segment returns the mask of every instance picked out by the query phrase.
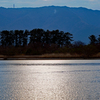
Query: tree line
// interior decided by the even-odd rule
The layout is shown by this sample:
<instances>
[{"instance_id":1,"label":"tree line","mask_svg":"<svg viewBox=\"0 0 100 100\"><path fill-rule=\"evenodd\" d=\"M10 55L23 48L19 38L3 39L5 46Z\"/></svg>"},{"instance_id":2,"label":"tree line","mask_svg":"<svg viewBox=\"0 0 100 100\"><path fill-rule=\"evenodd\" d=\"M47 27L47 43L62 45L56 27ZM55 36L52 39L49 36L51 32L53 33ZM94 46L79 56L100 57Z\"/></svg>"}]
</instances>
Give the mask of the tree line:
<instances>
[{"instance_id":1,"label":"tree line","mask_svg":"<svg viewBox=\"0 0 100 100\"><path fill-rule=\"evenodd\" d=\"M7 31L9 30L4 30L0 32L0 55L39 55L49 53L62 53L79 54L85 56L90 56L94 54L96 54L100 52L100 34L97 39L95 35L93 35L89 36L90 43L87 45L80 41L75 41L73 39L73 35L71 33L67 32L65 32L57 30L50 31L48 30L44 31L43 29L34 29L30 31L26 30L25 31L21 30L15 30ZM72 43L73 40L74 42Z\"/></svg>"},{"instance_id":2,"label":"tree line","mask_svg":"<svg viewBox=\"0 0 100 100\"><path fill-rule=\"evenodd\" d=\"M25 31L21 30L9 31L5 30L1 32L1 45L4 46L13 46L11 45L16 46L24 46L29 44L40 43L44 45L45 44L50 44L48 45L54 44L58 44L56 45L62 46L71 44L71 41L73 41L72 38L73 38L71 33L67 32L65 33L62 31L57 30L49 31L50 30L45 31L42 29L34 29L30 31L26 30Z\"/></svg>"}]
</instances>

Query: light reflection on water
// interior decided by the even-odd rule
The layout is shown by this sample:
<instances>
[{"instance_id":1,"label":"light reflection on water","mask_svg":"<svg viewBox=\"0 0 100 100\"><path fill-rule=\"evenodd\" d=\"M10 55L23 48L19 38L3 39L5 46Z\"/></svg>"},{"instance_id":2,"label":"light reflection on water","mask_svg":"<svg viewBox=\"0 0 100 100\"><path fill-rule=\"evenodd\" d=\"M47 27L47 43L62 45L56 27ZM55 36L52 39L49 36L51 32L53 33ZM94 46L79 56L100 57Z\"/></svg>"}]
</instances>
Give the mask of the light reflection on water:
<instances>
[{"instance_id":1,"label":"light reflection on water","mask_svg":"<svg viewBox=\"0 0 100 100\"><path fill-rule=\"evenodd\" d=\"M0 61L0 100L99 100L100 98L100 60L12 60L8 61Z\"/></svg>"}]
</instances>

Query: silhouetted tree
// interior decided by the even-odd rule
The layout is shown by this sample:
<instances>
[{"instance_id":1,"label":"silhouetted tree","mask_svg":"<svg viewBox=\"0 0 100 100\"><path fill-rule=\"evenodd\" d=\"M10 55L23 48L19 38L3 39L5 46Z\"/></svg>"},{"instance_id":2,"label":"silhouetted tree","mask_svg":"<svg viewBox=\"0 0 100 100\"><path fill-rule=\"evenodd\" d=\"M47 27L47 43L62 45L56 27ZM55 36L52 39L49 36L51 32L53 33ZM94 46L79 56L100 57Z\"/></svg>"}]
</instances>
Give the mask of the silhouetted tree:
<instances>
[{"instance_id":1,"label":"silhouetted tree","mask_svg":"<svg viewBox=\"0 0 100 100\"><path fill-rule=\"evenodd\" d=\"M28 36L29 32L30 31L26 30L25 31L23 34L23 46L27 45L28 41Z\"/></svg>"},{"instance_id":2,"label":"silhouetted tree","mask_svg":"<svg viewBox=\"0 0 100 100\"><path fill-rule=\"evenodd\" d=\"M21 46L23 41L23 30L19 30L21 31L18 31L18 45Z\"/></svg>"},{"instance_id":3,"label":"silhouetted tree","mask_svg":"<svg viewBox=\"0 0 100 100\"><path fill-rule=\"evenodd\" d=\"M73 38L71 33L68 32L64 34L64 44L68 46L68 45L72 43L70 42L74 40L71 39Z\"/></svg>"},{"instance_id":4,"label":"silhouetted tree","mask_svg":"<svg viewBox=\"0 0 100 100\"><path fill-rule=\"evenodd\" d=\"M90 44L96 44L97 43L97 39L96 39L95 35L91 35L89 38L90 40Z\"/></svg>"},{"instance_id":5,"label":"silhouetted tree","mask_svg":"<svg viewBox=\"0 0 100 100\"><path fill-rule=\"evenodd\" d=\"M97 40L98 42L99 44L100 42L100 34Z\"/></svg>"},{"instance_id":6,"label":"silhouetted tree","mask_svg":"<svg viewBox=\"0 0 100 100\"><path fill-rule=\"evenodd\" d=\"M57 36L57 40L58 38L57 43L60 47L64 45L64 32L62 31L58 33Z\"/></svg>"},{"instance_id":7,"label":"silhouetted tree","mask_svg":"<svg viewBox=\"0 0 100 100\"><path fill-rule=\"evenodd\" d=\"M51 33L51 44L57 44L58 37L57 36L59 32L59 30L53 30Z\"/></svg>"},{"instance_id":8,"label":"silhouetted tree","mask_svg":"<svg viewBox=\"0 0 100 100\"><path fill-rule=\"evenodd\" d=\"M14 33L15 45L16 46L18 46L18 42L19 36L19 31L17 30L15 30Z\"/></svg>"},{"instance_id":9,"label":"silhouetted tree","mask_svg":"<svg viewBox=\"0 0 100 100\"><path fill-rule=\"evenodd\" d=\"M37 29L34 29L30 31L30 43L33 44L37 41Z\"/></svg>"},{"instance_id":10,"label":"silhouetted tree","mask_svg":"<svg viewBox=\"0 0 100 100\"><path fill-rule=\"evenodd\" d=\"M13 31L10 31L10 32L6 30L4 31L2 31L1 34L1 42L2 46L9 46L13 45L14 42Z\"/></svg>"},{"instance_id":11,"label":"silhouetted tree","mask_svg":"<svg viewBox=\"0 0 100 100\"><path fill-rule=\"evenodd\" d=\"M42 39L42 41L43 45L44 43L48 44L52 43L50 41L51 32L48 30L45 32L44 33Z\"/></svg>"},{"instance_id":12,"label":"silhouetted tree","mask_svg":"<svg viewBox=\"0 0 100 100\"><path fill-rule=\"evenodd\" d=\"M3 46L7 46L6 39L8 36L9 32L6 30L4 31L2 31L1 34L1 45Z\"/></svg>"},{"instance_id":13,"label":"silhouetted tree","mask_svg":"<svg viewBox=\"0 0 100 100\"><path fill-rule=\"evenodd\" d=\"M7 45L14 45L14 34L12 29L9 33L9 43L8 41L9 44Z\"/></svg>"}]
</instances>

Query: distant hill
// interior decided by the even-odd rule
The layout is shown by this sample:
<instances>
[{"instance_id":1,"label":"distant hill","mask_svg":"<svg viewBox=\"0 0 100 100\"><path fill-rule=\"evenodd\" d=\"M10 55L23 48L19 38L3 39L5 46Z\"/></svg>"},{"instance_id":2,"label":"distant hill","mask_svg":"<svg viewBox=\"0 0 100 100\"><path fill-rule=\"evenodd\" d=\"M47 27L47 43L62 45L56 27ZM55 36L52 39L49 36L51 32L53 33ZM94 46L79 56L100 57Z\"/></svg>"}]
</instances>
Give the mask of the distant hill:
<instances>
[{"instance_id":1,"label":"distant hill","mask_svg":"<svg viewBox=\"0 0 100 100\"><path fill-rule=\"evenodd\" d=\"M60 31L69 32L73 34L74 40L78 40L82 41L86 43L89 41L88 37L93 34L97 36L100 35L100 11L96 10L93 10L85 8L79 7L81 8L72 8L64 6L63 7L55 6L49 6L47 7L29 8L6 8L0 7L0 30L14 30L18 29L19 30L23 30L28 29L26 30L31 30L35 28L41 28L45 30L54 30L59 29Z\"/></svg>"}]
</instances>

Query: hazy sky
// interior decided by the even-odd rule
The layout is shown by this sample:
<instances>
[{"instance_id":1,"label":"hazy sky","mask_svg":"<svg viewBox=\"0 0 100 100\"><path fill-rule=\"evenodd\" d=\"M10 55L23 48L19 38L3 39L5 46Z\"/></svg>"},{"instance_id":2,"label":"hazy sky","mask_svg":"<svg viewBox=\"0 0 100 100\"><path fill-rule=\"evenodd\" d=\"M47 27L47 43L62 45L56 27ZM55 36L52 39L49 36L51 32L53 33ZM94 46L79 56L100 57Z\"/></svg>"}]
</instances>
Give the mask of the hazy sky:
<instances>
[{"instance_id":1,"label":"hazy sky","mask_svg":"<svg viewBox=\"0 0 100 100\"><path fill-rule=\"evenodd\" d=\"M100 0L0 0L0 5L1 7L12 8L14 3L16 8L27 7L35 7L48 6L53 5L57 6L61 6L76 7L84 7L92 9L100 10Z\"/></svg>"}]
</instances>

